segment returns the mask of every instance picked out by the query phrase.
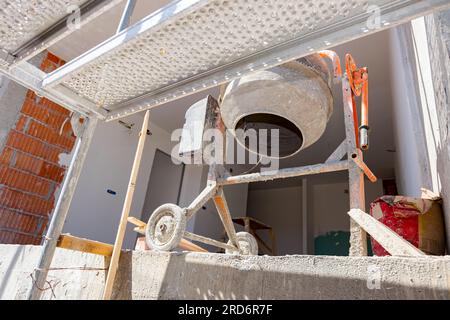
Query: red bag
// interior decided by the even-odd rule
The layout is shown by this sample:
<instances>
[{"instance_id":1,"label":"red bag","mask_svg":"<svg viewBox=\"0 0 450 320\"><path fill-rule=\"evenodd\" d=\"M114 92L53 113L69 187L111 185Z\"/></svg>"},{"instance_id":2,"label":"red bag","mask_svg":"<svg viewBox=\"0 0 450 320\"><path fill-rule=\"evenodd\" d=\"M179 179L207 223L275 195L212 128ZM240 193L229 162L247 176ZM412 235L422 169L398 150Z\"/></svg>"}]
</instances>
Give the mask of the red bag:
<instances>
[{"instance_id":1,"label":"red bag","mask_svg":"<svg viewBox=\"0 0 450 320\"><path fill-rule=\"evenodd\" d=\"M387 226L406 240L427 254L436 255L445 255L445 235L444 223L441 208L439 201L427 199L422 199L400 196L382 196L370 204L370 212L373 217ZM372 238L371 242L374 255L379 256L386 256L390 254L377 242Z\"/></svg>"}]
</instances>

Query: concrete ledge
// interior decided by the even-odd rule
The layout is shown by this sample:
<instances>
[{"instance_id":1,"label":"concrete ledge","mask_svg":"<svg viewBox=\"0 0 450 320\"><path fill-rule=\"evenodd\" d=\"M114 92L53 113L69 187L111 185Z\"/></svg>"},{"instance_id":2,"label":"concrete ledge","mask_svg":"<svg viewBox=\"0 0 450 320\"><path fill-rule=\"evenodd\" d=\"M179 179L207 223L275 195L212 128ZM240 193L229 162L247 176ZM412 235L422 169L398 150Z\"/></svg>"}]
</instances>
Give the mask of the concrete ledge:
<instances>
[{"instance_id":1,"label":"concrete ledge","mask_svg":"<svg viewBox=\"0 0 450 320\"><path fill-rule=\"evenodd\" d=\"M254 257L243 257L204 253L166 253L127 251L122 255L113 297L117 299L449 299L450 279L450 257L405 258L401 257L367 257L363 258L349 257L314 256ZM108 264L107 258L100 256L58 249L48 279L50 283L45 289L43 297L47 299L100 299L105 279L105 269ZM0 245L0 299L23 299L32 282L30 274L39 255L40 247L30 246Z\"/></svg>"}]
</instances>

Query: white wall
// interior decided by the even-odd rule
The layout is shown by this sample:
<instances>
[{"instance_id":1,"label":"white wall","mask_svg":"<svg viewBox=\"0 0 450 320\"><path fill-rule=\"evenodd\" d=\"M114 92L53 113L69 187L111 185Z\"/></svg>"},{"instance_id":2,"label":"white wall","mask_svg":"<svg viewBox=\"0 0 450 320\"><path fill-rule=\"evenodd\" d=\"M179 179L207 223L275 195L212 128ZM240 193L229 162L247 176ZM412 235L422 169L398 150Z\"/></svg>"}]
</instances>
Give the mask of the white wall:
<instances>
[{"instance_id":1,"label":"white wall","mask_svg":"<svg viewBox=\"0 0 450 320\"><path fill-rule=\"evenodd\" d=\"M257 219L273 227L277 238L277 250L279 255L290 254L303 254L302 231L302 188L299 181L298 186L283 187L267 189L249 189L248 215ZM314 238L332 231L349 231L349 218L347 214L349 208L348 179L344 173L329 175L307 177L307 212L308 230L307 245L309 254L314 253ZM371 183L366 180L365 186L366 196L366 209L368 213L370 203L383 194L382 182ZM264 235L262 239L269 240Z\"/></svg>"},{"instance_id":2,"label":"white wall","mask_svg":"<svg viewBox=\"0 0 450 320\"><path fill-rule=\"evenodd\" d=\"M272 227L275 233L277 245L277 255L298 254L302 252L302 191L300 186L296 187L292 187L271 189L262 189L250 190L248 204L248 215ZM258 235L268 244L271 245L266 231L258 231Z\"/></svg>"},{"instance_id":3,"label":"white wall","mask_svg":"<svg viewBox=\"0 0 450 320\"><path fill-rule=\"evenodd\" d=\"M427 112L421 104L425 101L423 87L425 79L417 78L420 71L417 67L414 47L421 42L427 43L425 39L413 41L409 24L391 30L391 74L393 89L393 113L394 131L396 146L396 177L399 194L416 197L421 195L421 188L435 189L437 185L437 177L432 178L436 162L435 151L429 154L429 149L434 147L434 139L430 139L432 135L430 129L426 130L423 117Z\"/></svg>"}]
</instances>

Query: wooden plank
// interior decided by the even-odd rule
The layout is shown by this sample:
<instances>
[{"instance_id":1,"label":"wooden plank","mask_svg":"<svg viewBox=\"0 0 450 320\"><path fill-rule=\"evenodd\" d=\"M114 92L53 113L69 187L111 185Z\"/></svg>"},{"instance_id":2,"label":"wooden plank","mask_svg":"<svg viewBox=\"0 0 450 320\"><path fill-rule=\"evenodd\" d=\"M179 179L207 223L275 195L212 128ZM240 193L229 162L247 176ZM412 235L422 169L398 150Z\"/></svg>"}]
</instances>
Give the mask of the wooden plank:
<instances>
[{"instance_id":1,"label":"wooden plank","mask_svg":"<svg viewBox=\"0 0 450 320\"><path fill-rule=\"evenodd\" d=\"M77 251L89 253L106 256L111 256L113 251L113 245L104 243L82 238L77 237L67 234L62 234L58 240L57 247Z\"/></svg>"},{"instance_id":2,"label":"wooden plank","mask_svg":"<svg viewBox=\"0 0 450 320\"><path fill-rule=\"evenodd\" d=\"M150 113L148 110L145 115L140 135L132 169L125 199L119 224L111 260L105 285L103 296L103 300L110 300L111 298L113 286L118 266L119 259L125 234L127 222L132 203L134 193L138 174L148 129Z\"/></svg>"},{"instance_id":3,"label":"wooden plank","mask_svg":"<svg viewBox=\"0 0 450 320\"><path fill-rule=\"evenodd\" d=\"M128 217L127 221L132 224L138 227L145 227L146 225L146 223L134 217Z\"/></svg>"},{"instance_id":4,"label":"wooden plank","mask_svg":"<svg viewBox=\"0 0 450 320\"><path fill-rule=\"evenodd\" d=\"M426 254L414 246L389 228L368 214L358 209L353 209L348 212L348 215L364 229L368 233L387 251L392 255L409 256L423 256Z\"/></svg>"},{"instance_id":5,"label":"wooden plank","mask_svg":"<svg viewBox=\"0 0 450 320\"><path fill-rule=\"evenodd\" d=\"M179 248L190 251L195 252L207 252L209 251L205 249L185 239L182 239L179 245Z\"/></svg>"}]
</instances>

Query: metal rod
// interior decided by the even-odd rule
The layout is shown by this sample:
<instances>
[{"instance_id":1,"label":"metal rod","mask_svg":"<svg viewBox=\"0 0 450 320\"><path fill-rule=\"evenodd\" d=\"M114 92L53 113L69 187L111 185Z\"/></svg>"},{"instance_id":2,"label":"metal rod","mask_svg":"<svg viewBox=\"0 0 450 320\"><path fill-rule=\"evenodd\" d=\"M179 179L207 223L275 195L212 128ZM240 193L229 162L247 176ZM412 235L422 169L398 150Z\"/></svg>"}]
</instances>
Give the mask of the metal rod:
<instances>
[{"instance_id":1,"label":"metal rod","mask_svg":"<svg viewBox=\"0 0 450 320\"><path fill-rule=\"evenodd\" d=\"M127 0L127 2L120 20L118 28L116 32L117 33L119 33L127 28L130 24L131 18L133 14L135 8L136 2L136 0Z\"/></svg>"},{"instance_id":2,"label":"metal rod","mask_svg":"<svg viewBox=\"0 0 450 320\"><path fill-rule=\"evenodd\" d=\"M325 162L326 163L334 162L336 161L340 161L347 153L347 141L344 139L342 142L335 150L327 159Z\"/></svg>"},{"instance_id":3,"label":"metal rod","mask_svg":"<svg viewBox=\"0 0 450 320\"><path fill-rule=\"evenodd\" d=\"M34 282L30 290L27 295L28 300L39 300L46 281L47 276L56 248L58 240L62 232L63 228L72 199L76 189L78 180L80 176L86 156L90 146L98 120L95 117L86 119L85 129L78 138L70 165L65 177L59 197L51 218L51 221L45 237L40 258L36 268L33 272L33 276Z\"/></svg>"},{"instance_id":4,"label":"metal rod","mask_svg":"<svg viewBox=\"0 0 450 320\"><path fill-rule=\"evenodd\" d=\"M236 247L209 238L198 235L185 231L184 233L184 237L188 239L193 241L197 241L203 243L217 247L227 250L231 250L235 251Z\"/></svg>"},{"instance_id":5,"label":"metal rod","mask_svg":"<svg viewBox=\"0 0 450 320\"><path fill-rule=\"evenodd\" d=\"M227 234L229 239L233 245L237 248L239 248L239 244L238 242L236 233L227 202L222 187L220 187L217 192L213 199L220 218Z\"/></svg>"},{"instance_id":6,"label":"metal rod","mask_svg":"<svg viewBox=\"0 0 450 320\"><path fill-rule=\"evenodd\" d=\"M216 194L217 190L217 186L215 183L207 186L194 200L185 210L186 219L188 220L206 203Z\"/></svg>"},{"instance_id":7,"label":"metal rod","mask_svg":"<svg viewBox=\"0 0 450 320\"><path fill-rule=\"evenodd\" d=\"M307 196L307 179L303 177L302 182L302 243L303 253L304 255L308 254L308 227Z\"/></svg>"},{"instance_id":8,"label":"metal rod","mask_svg":"<svg viewBox=\"0 0 450 320\"><path fill-rule=\"evenodd\" d=\"M365 163L365 162L360 159L356 153L354 153L353 152L352 157L353 160L356 164L364 173L371 182L374 183L377 181L377 178L370 169Z\"/></svg>"},{"instance_id":9,"label":"metal rod","mask_svg":"<svg viewBox=\"0 0 450 320\"><path fill-rule=\"evenodd\" d=\"M361 125L359 129L360 131L360 148L363 150L368 150L369 146L369 135L368 135L370 127L369 128L368 115L369 111L368 106L368 78L366 78L363 84L361 103Z\"/></svg>"},{"instance_id":10,"label":"metal rod","mask_svg":"<svg viewBox=\"0 0 450 320\"><path fill-rule=\"evenodd\" d=\"M362 171L352 159L352 154L356 153L362 157L361 150L357 149L356 141L358 132L355 132L354 121L354 103L350 85L347 75L343 75L342 79L343 101L345 126L347 145L347 158L349 174L349 191L350 209L359 209L365 211L364 175ZM367 256L367 236L365 231L352 219L350 219L350 245L349 256Z\"/></svg>"},{"instance_id":11,"label":"metal rod","mask_svg":"<svg viewBox=\"0 0 450 320\"><path fill-rule=\"evenodd\" d=\"M202 252L206 253L209 251L205 249L185 239L181 239L181 240L178 246L181 249L194 252Z\"/></svg>"},{"instance_id":12,"label":"metal rod","mask_svg":"<svg viewBox=\"0 0 450 320\"><path fill-rule=\"evenodd\" d=\"M348 161L337 161L328 163L312 165L300 167L281 169L275 172L269 173L255 173L251 174L241 175L230 177L223 179L217 181L218 185L226 185L239 184L280 179L302 176L339 171L343 171L348 169Z\"/></svg>"}]
</instances>

